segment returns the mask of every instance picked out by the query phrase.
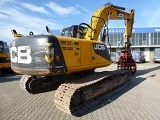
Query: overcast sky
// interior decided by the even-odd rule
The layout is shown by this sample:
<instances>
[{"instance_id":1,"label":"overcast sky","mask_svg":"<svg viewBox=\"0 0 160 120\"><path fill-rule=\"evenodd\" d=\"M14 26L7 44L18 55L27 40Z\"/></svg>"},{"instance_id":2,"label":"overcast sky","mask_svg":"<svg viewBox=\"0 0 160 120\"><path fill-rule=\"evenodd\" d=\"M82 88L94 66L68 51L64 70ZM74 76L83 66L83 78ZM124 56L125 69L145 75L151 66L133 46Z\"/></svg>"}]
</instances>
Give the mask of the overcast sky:
<instances>
[{"instance_id":1,"label":"overcast sky","mask_svg":"<svg viewBox=\"0 0 160 120\"><path fill-rule=\"evenodd\" d=\"M14 39L11 32L12 29L16 29L18 33L22 33L24 35L28 34L31 30L35 33L33 34L39 34L46 33L45 26L49 26L49 28L53 30L60 29L70 26L74 24L79 24L83 22L84 22L88 23L92 14L94 13L96 9L98 9L108 2L110 2L115 5L121 6L127 8L127 10L134 9L135 9L135 22L134 27L160 27L160 0L78 0L80 1L72 0L18 0L0 0L0 40L3 40L9 43ZM124 27L124 22L122 21L113 21L109 22L109 27Z\"/></svg>"}]
</instances>

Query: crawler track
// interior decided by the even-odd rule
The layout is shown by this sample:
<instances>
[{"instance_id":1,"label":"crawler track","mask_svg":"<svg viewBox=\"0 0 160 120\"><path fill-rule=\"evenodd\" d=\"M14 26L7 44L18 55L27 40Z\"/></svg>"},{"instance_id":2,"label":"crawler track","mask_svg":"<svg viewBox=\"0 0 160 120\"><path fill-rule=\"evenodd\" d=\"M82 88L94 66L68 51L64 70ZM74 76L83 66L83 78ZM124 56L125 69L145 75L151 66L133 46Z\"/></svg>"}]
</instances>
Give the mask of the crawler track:
<instances>
[{"instance_id":1,"label":"crawler track","mask_svg":"<svg viewBox=\"0 0 160 120\"><path fill-rule=\"evenodd\" d=\"M66 113L72 115L75 113L78 107L83 105L88 101L93 100L99 96L107 92L109 92L108 93L117 89L121 86L130 81L131 79L132 74L131 73L129 70L119 70L110 72L112 71L105 72L95 73L92 75L85 77L84 78L68 82L65 83L59 86L55 93L55 97L54 101L57 108Z\"/></svg>"}]
</instances>

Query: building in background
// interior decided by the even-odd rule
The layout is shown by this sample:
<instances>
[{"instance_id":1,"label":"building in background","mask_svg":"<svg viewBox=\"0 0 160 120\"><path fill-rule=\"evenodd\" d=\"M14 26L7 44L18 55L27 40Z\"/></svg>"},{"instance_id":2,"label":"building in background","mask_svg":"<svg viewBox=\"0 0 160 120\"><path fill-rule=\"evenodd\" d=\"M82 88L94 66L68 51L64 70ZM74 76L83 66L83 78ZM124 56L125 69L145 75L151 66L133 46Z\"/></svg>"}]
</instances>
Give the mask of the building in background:
<instances>
[{"instance_id":1,"label":"building in background","mask_svg":"<svg viewBox=\"0 0 160 120\"><path fill-rule=\"evenodd\" d=\"M142 51L146 58L146 61L152 61L153 57L153 52L155 48L159 48L160 46L160 27L147 27L143 28L134 28L132 32L132 37L130 39L131 45L132 43L131 50L134 51ZM109 31L109 40L112 47L111 50L111 52L116 52L120 50L120 46L124 43L122 43L124 35L125 29L123 28L110 28ZM108 47L108 43L106 43L107 45Z\"/></svg>"},{"instance_id":2,"label":"building in background","mask_svg":"<svg viewBox=\"0 0 160 120\"><path fill-rule=\"evenodd\" d=\"M133 28L132 33L132 37L130 39L131 45L132 43L131 50L134 51L142 51L146 58L146 61L152 61L153 57L153 52L155 48L160 48L160 27L146 27L144 28ZM109 40L112 47L111 50L111 52L116 52L120 51L121 47L123 43L125 28L109 28ZM60 35L60 31L62 30L52 30L52 33L56 35ZM109 48L108 40L106 40L106 44Z\"/></svg>"}]
</instances>

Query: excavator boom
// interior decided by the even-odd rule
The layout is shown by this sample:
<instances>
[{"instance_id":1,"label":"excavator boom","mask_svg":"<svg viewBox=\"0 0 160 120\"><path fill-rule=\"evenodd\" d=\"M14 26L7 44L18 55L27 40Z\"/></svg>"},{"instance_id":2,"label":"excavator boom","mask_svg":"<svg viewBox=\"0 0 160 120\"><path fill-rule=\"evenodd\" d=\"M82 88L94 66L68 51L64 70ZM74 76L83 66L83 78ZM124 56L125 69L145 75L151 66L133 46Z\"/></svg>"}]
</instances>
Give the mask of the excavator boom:
<instances>
[{"instance_id":1,"label":"excavator boom","mask_svg":"<svg viewBox=\"0 0 160 120\"><path fill-rule=\"evenodd\" d=\"M91 40L98 40L98 37L101 31L101 28L107 23L105 22L109 22L109 20L126 20L126 24L125 35L127 38L128 40L131 36L133 27L134 19L134 9L133 9L128 12L125 11L125 8L117 6L112 5L112 4L109 3L104 6L105 7L99 8L99 9L95 11L91 18L91 20L89 24L90 27L87 28L85 37L84 38L84 39Z\"/></svg>"}]
</instances>

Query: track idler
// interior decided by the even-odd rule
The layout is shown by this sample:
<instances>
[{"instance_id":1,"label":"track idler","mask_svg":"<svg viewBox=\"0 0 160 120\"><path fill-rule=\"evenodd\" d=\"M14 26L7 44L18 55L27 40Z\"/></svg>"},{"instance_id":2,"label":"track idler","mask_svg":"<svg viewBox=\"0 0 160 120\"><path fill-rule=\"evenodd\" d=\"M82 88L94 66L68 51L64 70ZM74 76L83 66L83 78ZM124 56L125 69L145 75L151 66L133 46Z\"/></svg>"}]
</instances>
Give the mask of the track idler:
<instances>
[{"instance_id":1,"label":"track idler","mask_svg":"<svg viewBox=\"0 0 160 120\"><path fill-rule=\"evenodd\" d=\"M43 87L43 80L41 79L39 79L34 76L27 75L23 75L21 79L20 80L20 87L27 92L31 93L35 93L42 89Z\"/></svg>"},{"instance_id":2,"label":"track idler","mask_svg":"<svg viewBox=\"0 0 160 120\"><path fill-rule=\"evenodd\" d=\"M57 77L47 76L46 77L42 76L37 76L23 75L21 79L20 80L20 87L27 92L30 93L34 94L37 93L49 90L56 89L57 89L59 85L63 83L65 79L63 78L61 78L61 79Z\"/></svg>"}]
</instances>

